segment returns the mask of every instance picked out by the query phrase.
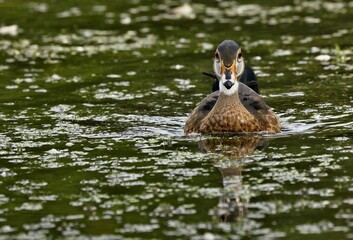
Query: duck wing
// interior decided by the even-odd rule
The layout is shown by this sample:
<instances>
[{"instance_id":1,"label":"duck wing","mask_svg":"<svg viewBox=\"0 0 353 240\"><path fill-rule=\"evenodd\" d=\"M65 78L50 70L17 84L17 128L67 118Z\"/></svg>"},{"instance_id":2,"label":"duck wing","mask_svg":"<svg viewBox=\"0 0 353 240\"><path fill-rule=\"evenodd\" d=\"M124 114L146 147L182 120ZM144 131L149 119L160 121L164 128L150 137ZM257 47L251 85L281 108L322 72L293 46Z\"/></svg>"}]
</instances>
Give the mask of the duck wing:
<instances>
[{"instance_id":1,"label":"duck wing","mask_svg":"<svg viewBox=\"0 0 353 240\"><path fill-rule=\"evenodd\" d=\"M242 83L239 83L239 90L238 88L239 97L243 105L259 122L267 132L280 132L281 130L279 119L269 106L265 102L263 98L250 88L246 85Z\"/></svg>"},{"instance_id":2,"label":"duck wing","mask_svg":"<svg viewBox=\"0 0 353 240\"><path fill-rule=\"evenodd\" d=\"M264 99L253 90L246 85L240 82L239 81L239 86L238 91L239 97L244 107L252 114L256 116L266 114L271 108L265 103Z\"/></svg>"},{"instance_id":3,"label":"duck wing","mask_svg":"<svg viewBox=\"0 0 353 240\"><path fill-rule=\"evenodd\" d=\"M205 118L212 109L216 103L218 99L219 95L219 91L217 91L210 94L204 98L201 102L197 104L196 108L192 111L186 123L184 128L184 132L187 134L193 132L198 132L200 128L200 126L201 120Z\"/></svg>"}]
</instances>

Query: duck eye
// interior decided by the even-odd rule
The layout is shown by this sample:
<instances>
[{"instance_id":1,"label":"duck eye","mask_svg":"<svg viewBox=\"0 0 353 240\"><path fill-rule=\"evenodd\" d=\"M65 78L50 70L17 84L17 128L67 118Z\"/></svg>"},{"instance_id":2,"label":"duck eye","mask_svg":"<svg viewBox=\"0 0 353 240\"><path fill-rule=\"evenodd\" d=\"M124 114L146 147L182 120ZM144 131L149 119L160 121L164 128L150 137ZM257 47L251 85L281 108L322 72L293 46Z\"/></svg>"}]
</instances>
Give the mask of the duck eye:
<instances>
[{"instance_id":1,"label":"duck eye","mask_svg":"<svg viewBox=\"0 0 353 240\"><path fill-rule=\"evenodd\" d=\"M219 61L220 59L219 53L217 51L215 54L215 59Z\"/></svg>"},{"instance_id":2,"label":"duck eye","mask_svg":"<svg viewBox=\"0 0 353 240\"><path fill-rule=\"evenodd\" d=\"M242 53L238 53L237 60L238 62L242 61Z\"/></svg>"}]
</instances>

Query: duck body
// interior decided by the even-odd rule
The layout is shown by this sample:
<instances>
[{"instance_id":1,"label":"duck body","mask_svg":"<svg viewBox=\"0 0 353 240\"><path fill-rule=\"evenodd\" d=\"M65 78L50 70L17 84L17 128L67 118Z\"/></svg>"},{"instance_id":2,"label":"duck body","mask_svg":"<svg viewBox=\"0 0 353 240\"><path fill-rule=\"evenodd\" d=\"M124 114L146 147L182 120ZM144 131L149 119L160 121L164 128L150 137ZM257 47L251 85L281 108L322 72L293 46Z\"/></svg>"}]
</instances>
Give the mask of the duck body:
<instances>
[{"instance_id":1,"label":"duck body","mask_svg":"<svg viewBox=\"0 0 353 240\"><path fill-rule=\"evenodd\" d=\"M228 95L220 91L216 91L210 94L199 103L189 116L184 129L185 134L189 134L193 132L198 133L220 133L231 132L235 133L248 132L260 132L277 133L281 131L279 119L271 109L257 93L242 83L238 83L239 87L237 91L230 95Z\"/></svg>"}]
</instances>

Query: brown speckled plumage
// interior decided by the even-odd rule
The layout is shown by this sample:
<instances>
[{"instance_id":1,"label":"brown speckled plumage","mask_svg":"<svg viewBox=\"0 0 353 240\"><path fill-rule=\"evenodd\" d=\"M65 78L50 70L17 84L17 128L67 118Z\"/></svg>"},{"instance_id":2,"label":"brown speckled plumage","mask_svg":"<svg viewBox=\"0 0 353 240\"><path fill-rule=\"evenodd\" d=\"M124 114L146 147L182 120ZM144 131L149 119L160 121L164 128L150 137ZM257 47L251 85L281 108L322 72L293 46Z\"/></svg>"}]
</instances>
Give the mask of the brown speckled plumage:
<instances>
[{"instance_id":1,"label":"brown speckled plumage","mask_svg":"<svg viewBox=\"0 0 353 240\"><path fill-rule=\"evenodd\" d=\"M242 83L239 83L238 91L232 95L227 95L218 91L209 95L200 102L190 115L186 123L184 130L185 135L193 132L200 133L240 132L262 132L277 133L281 131L278 117L274 113L270 108L258 94Z\"/></svg>"}]
</instances>

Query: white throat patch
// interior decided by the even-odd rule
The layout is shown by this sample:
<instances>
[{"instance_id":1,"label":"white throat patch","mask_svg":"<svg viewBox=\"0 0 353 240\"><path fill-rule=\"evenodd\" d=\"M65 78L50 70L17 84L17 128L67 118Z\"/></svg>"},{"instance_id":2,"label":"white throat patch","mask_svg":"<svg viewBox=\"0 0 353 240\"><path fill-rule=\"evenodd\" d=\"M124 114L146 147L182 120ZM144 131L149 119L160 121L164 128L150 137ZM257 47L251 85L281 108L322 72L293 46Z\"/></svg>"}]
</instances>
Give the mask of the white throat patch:
<instances>
[{"instance_id":1,"label":"white throat patch","mask_svg":"<svg viewBox=\"0 0 353 240\"><path fill-rule=\"evenodd\" d=\"M232 95L236 93L238 91L239 83L238 81L235 81L234 85L229 89L226 88L223 84L222 80L220 81L219 82L219 86L220 92L225 94L228 95Z\"/></svg>"}]
</instances>

